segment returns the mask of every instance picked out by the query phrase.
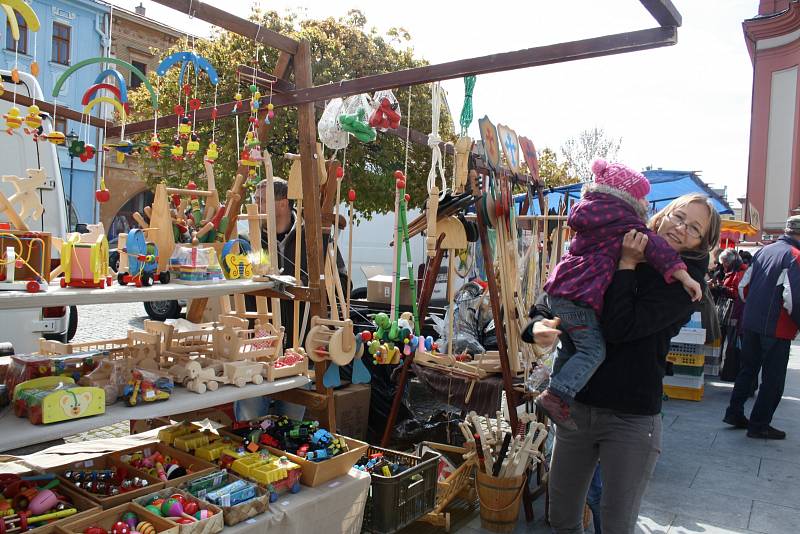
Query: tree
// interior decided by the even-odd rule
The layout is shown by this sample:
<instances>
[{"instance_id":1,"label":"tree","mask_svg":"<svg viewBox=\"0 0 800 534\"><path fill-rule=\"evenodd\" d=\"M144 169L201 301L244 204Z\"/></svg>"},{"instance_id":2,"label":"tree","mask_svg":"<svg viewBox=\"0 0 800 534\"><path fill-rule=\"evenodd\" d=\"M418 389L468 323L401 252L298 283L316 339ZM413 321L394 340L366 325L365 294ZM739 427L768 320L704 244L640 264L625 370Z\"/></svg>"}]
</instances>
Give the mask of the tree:
<instances>
[{"instance_id":1,"label":"tree","mask_svg":"<svg viewBox=\"0 0 800 534\"><path fill-rule=\"evenodd\" d=\"M426 61L414 57L408 32L401 28L389 29L385 37L368 26L366 18L360 11L352 10L343 18L305 19L295 12L280 14L274 11L262 11L256 8L249 19L265 27L297 39L308 39L310 43L315 85L426 65ZM345 163L344 190L353 187L357 192L357 209L366 217L376 212L384 213L394 208L394 170L404 168L406 148L404 139L380 132L375 143L363 144L352 138L346 152L339 151L335 156ZM257 50L253 41L226 31L219 31L208 40L199 40L193 44L196 53L207 58L216 68L220 77L216 98L219 103L233 101L236 92L249 99L249 80L237 78L238 65L256 65L262 72L271 72L277 60L278 50L261 47ZM141 173L151 184L165 180L170 185L184 185L192 178L201 188L205 182L201 157L212 137L212 122L196 125L202 148L194 159L176 162L169 158L169 146L176 133L174 128L158 132L165 156L156 162L145 155L141 156ZM272 156L276 176L288 177L290 163L281 155L298 152L297 111L293 108L275 108L272 131L265 145ZM232 182L237 166L236 120L232 118L217 119L215 137L220 156L215 165L218 189L224 191ZM423 205L427 197L425 184L430 161L430 149L424 146L411 146L408 156L408 189L413 207ZM431 113L429 85L411 87L411 128L425 132L430 130ZM160 115L171 114L178 101L178 68L174 68L157 81L155 73L149 73L151 81L160 85ZM140 89L131 93L130 100L136 112L132 120L152 118L152 111L147 104L147 92ZM214 89L203 74L196 84L191 73L193 90L205 106L213 105L215 96ZM409 94L408 87L394 91L403 112L402 125L406 125ZM446 113L442 113L441 137L446 140L454 140L452 121ZM239 143L243 139L247 126L247 115L239 116ZM164 55L192 48L185 42L168 51L154 51ZM151 134L141 135L139 141L147 143ZM268 98L268 90L262 90L262 96Z\"/></svg>"},{"instance_id":2,"label":"tree","mask_svg":"<svg viewBox=\"0 0 800 534\"><path fill-rule=\"evenodd\" d=\"M564 158L570 175L578 177L580 181L588 182L592 180L591 164L597 158L612 160L616 158L621 146L622 139L607 136L603 128L594 128L581 131L577 138L570 138L561 146L561 153Z\"/></svg>"},{"instance_id":3,"label":"tree","mask_svg":"<svg viewBox=\"0 0 800 534\"><path fill-rule=\"evenodd\" d=\"M581 181L578 177L570 174L567 162L559 163L557 154L551 148L544 148L538 156L539 170L539 175L544 181L545 186L549 188L571 184Z\"/></svg>"}]
</instances>

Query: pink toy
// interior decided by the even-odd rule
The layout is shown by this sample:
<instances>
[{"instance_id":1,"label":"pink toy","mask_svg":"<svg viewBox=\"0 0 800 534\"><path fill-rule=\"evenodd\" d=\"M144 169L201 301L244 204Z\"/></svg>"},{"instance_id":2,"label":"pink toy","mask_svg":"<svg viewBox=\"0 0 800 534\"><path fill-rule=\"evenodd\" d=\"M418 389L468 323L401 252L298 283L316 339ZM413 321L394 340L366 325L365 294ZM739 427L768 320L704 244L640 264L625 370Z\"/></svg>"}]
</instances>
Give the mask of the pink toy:
<instances>
[{"instance_id":1,"label":"pink toy","mask_svg":"<svg viewBox=\"0 0 800 534\"><path fill-rule=\"evenodd\" d=\"M111 529L111 534L130 534L131 530L126 522L118 521L114 523Z\"/></svg>"},{"instance_id":2,"label":"pink toy","mask_svg":"<svg viewBox=\"0 0 800 534\"><path fill-rule=\"evenodd\" d=\"M58 503L58 498L55 493L50 490L47 489L40 491L30 500L28 506L28 511L34 516L40 515L55 507Z\"/></svg>"},{"instance_id":3,"label":"pink toy","mask_svg":"<svg viewBox=\"0 0 800 534\"><path fill-rule=\"evenodd\" d=\"M169 517L181 517L184 513L184 508L182 504L176 499L171 498L162 503L161 510L164 516Z\"/></svg>"}]
</instances>

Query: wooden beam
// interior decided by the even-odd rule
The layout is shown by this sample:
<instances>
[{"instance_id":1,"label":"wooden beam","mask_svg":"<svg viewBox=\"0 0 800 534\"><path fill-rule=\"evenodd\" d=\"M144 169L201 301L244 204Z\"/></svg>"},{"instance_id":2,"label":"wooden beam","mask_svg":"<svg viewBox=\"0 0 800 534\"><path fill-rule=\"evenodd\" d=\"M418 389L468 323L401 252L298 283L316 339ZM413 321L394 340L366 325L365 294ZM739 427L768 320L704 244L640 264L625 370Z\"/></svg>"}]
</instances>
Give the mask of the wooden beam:
<instances>
[{"instance_id":1,"label":"wooden beam","mask_svg":"<svg viewBox=\"0 0 800 534\"><path fill-rule=\"evenodd\" d=\"M463 77L552 64L637 51L673 45L677 42L677 30L673 27L660 27L544 46L427 66L375 75L308 88L298 87L296 91L273 99L274 105L297 105L302 103L328 100L332 98L345 96Z\"/></svg>"},{"instance_id":2,"label":"wooden beam","mask_svg":"<svg viewBox=\"0 0 800 534\"><path fill-rule=\"evenodd\" d=\"M298 44L296 40L247 20L234 15L222 9L217 8L199 0L153 0L157 3L171 8L195 18L199 19L267 46L293 54L297 52Z\"/></svg>"},{"instance_id":3,"label":"wooden beam","mask_svg":"<svg viewBox=\"0 0 800 534\"><path fill-rule=\"evenodd\" d=\"M645 8L662 27L678 27L682 25L682 18L677 8L673 5L671 0L640 0L640 2Z\"/></svg>"},{"instance_id":4,"label":"wooden beam","mask_svg":"<svg viewBox=\"0 0 800 534\"><path fill-rule=\"evenodd\" d=\"M642 30L538 47L517 51L474 58L369 76L347 81L314 87L298 88L294 91L274 96L272 102L275 107L295 106L309 102L321 102L333 98L462 77L545 65L637 51L673 45L677 42L677 29L672 27ZM153 130L153 119L127 124L125 132L138 133ZM233 116L234 102L218 105L218 118ZM212 107L198 109L197 121L210 121ZM159 119L159 123L167 127L174 127L178 116L170 115ZM249 102L244 102L237 114L249 113ZM109 130L109 135L118 135L118 129ZM405 132L401 126L397 132Z\"/></svg>"},{"instance_id":5,"label":"wooden beam","mask_svg":"<svg viewBox=\"0 0 800 534\"><path fill-rule=\"evenodd\" d=\"M70 119L74 121L79 121L86 120L86 116L63 105L58 105L55 110L58 117ZM103 128L107 125L112 129L114 122L108 121L89 115L89 121L91 125L99 128ZM52 118L54 114L54 108L53 104L37 99L36 104L40 109L40 111L47 113ZM33 104L33 99L29 97L18 94L16 96L16 102L18 106L27 107ZM10 91L5 91L0 97L0 99L12 102L14 101L14 94Z\"/></svg>"}]
</instances>

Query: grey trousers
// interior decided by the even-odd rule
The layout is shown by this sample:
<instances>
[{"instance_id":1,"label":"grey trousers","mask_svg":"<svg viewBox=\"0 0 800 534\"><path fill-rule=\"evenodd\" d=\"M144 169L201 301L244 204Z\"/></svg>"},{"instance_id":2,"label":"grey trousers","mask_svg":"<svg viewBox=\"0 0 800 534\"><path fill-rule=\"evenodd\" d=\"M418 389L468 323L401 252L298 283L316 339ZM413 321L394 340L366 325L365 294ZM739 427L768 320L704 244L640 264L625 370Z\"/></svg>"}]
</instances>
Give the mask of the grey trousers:
<instances>
[{"instance_id":1,"label":"grey trousers","mask_svg":"<svg viewBox=\"0 0 800 534\"><path fill-rule=\"evenodd\" d=\"M582 517L588 491L598 460L602 468L603 490L600 507L604 534L630 534L634 532L642 497L661 450L661 437L662 423L660 415L648 416L625 414L607 409L591 407L577 402L571 407L571 414L579 430L557 429L549 477L550 519L554 534L583 534Z\"/></svg>"}]
</instances>

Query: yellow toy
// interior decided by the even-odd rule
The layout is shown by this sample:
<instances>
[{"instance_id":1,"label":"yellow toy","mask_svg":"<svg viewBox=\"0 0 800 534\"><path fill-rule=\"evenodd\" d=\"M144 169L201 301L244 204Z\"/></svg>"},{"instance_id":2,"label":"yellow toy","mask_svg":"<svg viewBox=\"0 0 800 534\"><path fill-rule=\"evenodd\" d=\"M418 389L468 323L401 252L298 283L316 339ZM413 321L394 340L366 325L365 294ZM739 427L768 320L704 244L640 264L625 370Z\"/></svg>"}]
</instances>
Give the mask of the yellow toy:
<instances>
[{"instance_id":1,"label":"yellow toy","mask_svg":"<svg viewBox=\"0 0 800 534\"><path fill-rule=\"evenodd\" d=\"M210 163L212 163L217 159L219 155L217 146L215 142L210 142L205 155L205 160Z\"/></svg>"},{"instance_id":2,"label":"yellow toy","mask_svg":"<svg viewBox=\"0 0 800 534\"><path fill-rule=\"evenodd\" d=\"M9 135L13 134L14 130L18 129L22 124L23 120L20 115L20 111L15 105L7 112L9 113L2 115L6 122L6 130Z\"/></svg>"},{"instance_id":3,"label":"yellow toy","mask_svg":"<svg viewBox=\"0 0 800 534\"><path fill-rule=\"evenodd\" d=\"M188 141L186 145L186 156L192 158L199 150L200 146L199 142L193 133L191 140Z\"/></svg>"},{"instance_id":4,"label":"yellow toy","mask_svg":"<svg viewBox=\"0 0 800 534\"><path fill-rule=\"evenodd\" d=\"M28 108L28 113L24 119L25 126L24 130L26 134L33 135L38 135L40 129L42 124L42 120L40 114L40 108L34 104Z\"/></svg>"},{"instance_id":5,"label":"yellow toy","mask_svg":"<svg viewBox=\"0 0 800 534\"><path fill-rule=\"evenodd\" d=\"M72 378L60 376L51 376L38 378L20 383L14 389L13 402L15 414L20 417L28 417L32 424L47 424L103 414L105 410L105 391L101 388L76 386Z\"/></svg>"},{"instance_id":6,"label":"yellow toy","mask_svg":"<svg viewBox=\"0 0 800 534\"><path fill-rule=\"evenodd\" d=\"M51 143L55 145L64 145L66 138L64 133L57 131L53 131L40 137L45 139Z\"/></svg>"},{"instance_id":7,"label":"yellow toy","mask_svg":"<svg viewBox=\"0 0 800 534\"><path fill-rule=\"evenodd\" d=\"M89 233L74 233L68 234L62 245L61 254L61 265L63 269L64 275L60 280L61 287L101 288L112 285L112 279L109 267L109 246L102 222L95 225L88 225Z\"/></svg>"}]
</instances>

